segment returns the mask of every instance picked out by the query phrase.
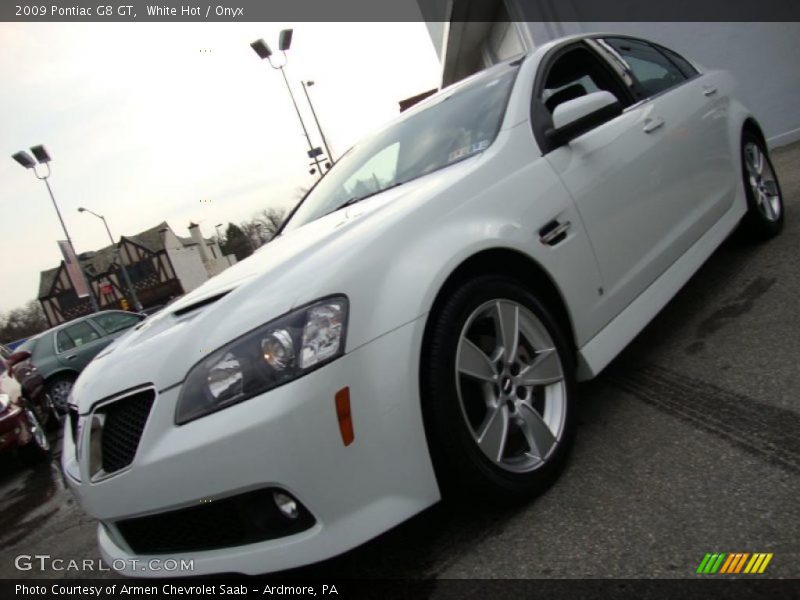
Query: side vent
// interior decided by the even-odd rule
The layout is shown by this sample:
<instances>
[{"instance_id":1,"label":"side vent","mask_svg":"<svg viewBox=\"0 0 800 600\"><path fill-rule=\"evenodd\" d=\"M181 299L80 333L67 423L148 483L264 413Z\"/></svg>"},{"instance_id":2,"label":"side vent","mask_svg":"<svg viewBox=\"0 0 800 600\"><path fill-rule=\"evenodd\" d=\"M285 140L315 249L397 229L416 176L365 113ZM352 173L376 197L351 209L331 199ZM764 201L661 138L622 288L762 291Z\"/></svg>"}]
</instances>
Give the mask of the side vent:
<instances>
[{"instance_id":1,"label":"side vent","mask_svg":"<svg viewBox=\"0 0 800 600\"><path fill-rule=\"evenodd\" d=\"M177 317L189 313L216 302L228 294L233 290L228 290L222 293L205 298L195 303L179 309L172 314Z\"/></svg>"}]
</instances>

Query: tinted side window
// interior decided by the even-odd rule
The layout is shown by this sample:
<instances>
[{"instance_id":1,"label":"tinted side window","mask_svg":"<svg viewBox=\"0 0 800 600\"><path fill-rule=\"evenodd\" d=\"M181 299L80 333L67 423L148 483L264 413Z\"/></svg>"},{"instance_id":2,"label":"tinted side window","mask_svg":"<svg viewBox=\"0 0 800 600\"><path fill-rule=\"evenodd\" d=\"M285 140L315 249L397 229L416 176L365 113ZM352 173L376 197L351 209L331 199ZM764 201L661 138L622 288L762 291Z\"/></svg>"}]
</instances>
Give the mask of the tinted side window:
<instances>
[{"instance_id":1,"label":"tinted side window","mask_svg":"<svg viewBox=\"0 0 800 600\"><path fill-rule=\"evenodd\" d=\"M684 76L689 79L699 74L697 70L684 58L675 52L664 47L658 46L658 49L668 57L681 71Z\"/></svg>"},{"instance_id":2,"label":"tinted side window","mask_svg":"<svg viewBox=\"0 0 800 600\"><path fill-rule=\"evenodd\" d=\"M99 333L87 322L83 321L70 326L59 332L59 335L57 339L59 351L82 346L101 337ZM62 333L68 339L66 347L62 347ZM72 345L68 346L71 341Z\"/></svg>"},{"instance_id":3,"label":"tinted side window","mask_svg":"<svg viewBox=\"0 0 800 600\"><path fill-rule=\"evenodd\" d=\"M541 100L552 115L557 105L587 94L602 90L611 92L624 106L627 102L626 92L621 81L616 78L609 68L604 65L594 52L581 45L577 45L565 52L556 59L550 67L540 93Z\"/></svg>"},{"instance_id":4,"label":"tinted side window","mask_svg":"<svg viewBox=\"0 0 800 600\"><path fill-rule=\"evenodd\" d=\"M91 317L100 327L108 333L114 333L134 326L141 320L138 315L122 313L111 313L107 314L101 314Z\"/></svg>"},{"instance_id":5,"label":"tinted side window","mask_svg":"<svg viewBox=\"0 0 800 600\"><path fill-rule=\"evenodd\" d=\"M659 93L685 81L686 77L667 57L652 46L639 40L616 38L605 38L605 42L616 51L632 73L643 93L643 97L648 97Z\"/></svg>"},{"instance_id":6,"label":"tinted side window","mask_svg":"<svg viewBox=\"0 0 800 600\"><path fill-rule=\"evenodd\" d=\"M57 350L59 353L64 351L69 350L75 347L75 343L74 342L65 330L62 330L57 333L56 341L57 345Z\"/></svg>"}]
</instances>

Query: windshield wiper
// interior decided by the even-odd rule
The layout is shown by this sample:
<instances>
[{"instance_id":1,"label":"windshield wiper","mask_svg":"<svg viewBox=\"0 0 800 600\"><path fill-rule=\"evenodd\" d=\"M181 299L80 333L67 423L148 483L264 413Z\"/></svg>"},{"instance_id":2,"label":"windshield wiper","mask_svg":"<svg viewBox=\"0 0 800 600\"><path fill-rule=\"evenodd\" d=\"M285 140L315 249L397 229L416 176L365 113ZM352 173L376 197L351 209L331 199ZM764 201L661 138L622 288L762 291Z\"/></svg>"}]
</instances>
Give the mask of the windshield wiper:
<instances>
[{"instance_id":1,"label":"windshield wiper","mask_svg":"<svg viewBox=\"0 0 800 600\"><path fill-rule=\"evenodd\" d=\"M390 185L362 196L353 197L349 199L328 213L329 214L344 208L388 190L395 188L401 185L406 182L397 182Z\"/></svg>"}]
</instances>

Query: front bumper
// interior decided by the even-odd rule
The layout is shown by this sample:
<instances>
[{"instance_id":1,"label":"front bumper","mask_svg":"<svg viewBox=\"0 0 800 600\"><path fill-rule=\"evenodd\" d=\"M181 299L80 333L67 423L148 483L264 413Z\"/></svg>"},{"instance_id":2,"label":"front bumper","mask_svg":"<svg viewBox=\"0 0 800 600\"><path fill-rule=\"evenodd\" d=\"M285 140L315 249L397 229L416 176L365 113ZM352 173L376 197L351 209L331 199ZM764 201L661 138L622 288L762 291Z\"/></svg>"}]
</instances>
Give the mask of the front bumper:
<instances>
[{"instance_id":1,"label":"front bumper","mask_svg":"<svg viewBox=\"0 0 800 600\"><path fill-rule=\"evenodd\" d=\"M94 484L89 482L86 465L76 463L72 433L66 427L63 460L68 482L85 511L102 521L97 531L102 557L118 571L134 576L159 576L165 573L138 570L132 565L156 559L193 560L193 570L172 575L195 575L222 572L260 573L295 567L332 557L372 538L436 502L440 498L425 439L418 392L419 353L425 321L420 318L382 336L302 378L234 406L176 428L173 421L180 387L162 391L155 401L131 467ZM117 521L179 509L267 487L286 489L308 509L316 523L306 531L277 539L239 546L168 555L135 555L114 525ZM349 386L355 440L349 447L342 444L333 395L345 386Z\"/></svg>"}]
</instances>

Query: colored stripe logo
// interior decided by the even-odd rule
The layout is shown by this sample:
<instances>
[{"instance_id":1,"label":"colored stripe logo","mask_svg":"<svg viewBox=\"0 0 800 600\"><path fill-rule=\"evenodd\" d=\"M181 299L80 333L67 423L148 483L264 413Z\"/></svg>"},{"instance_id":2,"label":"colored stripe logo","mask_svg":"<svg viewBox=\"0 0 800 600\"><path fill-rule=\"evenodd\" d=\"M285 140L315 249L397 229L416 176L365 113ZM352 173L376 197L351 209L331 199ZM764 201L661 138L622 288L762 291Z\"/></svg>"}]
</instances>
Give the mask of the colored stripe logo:
<instances>
[{"instance_id":1,"label":"colored stripe logo","mask_svg":"<svg viewBox=\"0 0 800 600\"><path fill-rule=\"evenodd\" d=\"M707 553L696 570L697 574L762 574L773 557L773 553Z\"/></svg>"}]
</instances>

